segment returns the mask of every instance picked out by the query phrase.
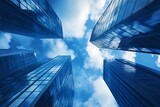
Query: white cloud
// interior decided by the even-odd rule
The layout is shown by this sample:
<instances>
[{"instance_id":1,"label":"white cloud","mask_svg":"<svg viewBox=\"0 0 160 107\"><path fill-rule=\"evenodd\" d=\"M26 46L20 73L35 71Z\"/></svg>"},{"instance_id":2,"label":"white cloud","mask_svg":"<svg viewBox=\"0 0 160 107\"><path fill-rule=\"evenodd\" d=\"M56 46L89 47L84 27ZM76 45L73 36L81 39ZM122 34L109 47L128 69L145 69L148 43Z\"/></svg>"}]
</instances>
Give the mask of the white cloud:
<instances>
[{"instance_id":1,"label":"white cloud","mask_svg":"<svg viewBox=\"0 0 160 107\"><path fill-rule=\"evenodd\" d=\"M104 57L106 59L113 59L115 56L111 54L112 53L108 50L104 50L100 51L101 50L89 42L88 43L86 49L86 50L88 54L88 56L85 61L84 67L86 68L90 68L97 69L102 71L103 65L103 61Z\"/></svg>"},{"instance_id":2,"label":"white cloud","mask_svg":"<svg viewBox=\"0 0 160 107\"><path fill-rule=\"evenodd\" d=\"M41 40L43 41L43 45L49 45L51 49L47 51L46 56L50 58L52 58L58 55L71 55L71 58L74 59L75 57L74 51L68 48L67 44L61 40L58 40L46 39Z\"/></svg>"},{"instance_id":3,"label":"white cloud","mask_svg":"<svg viewBox=\"0 0 160 107\"><path fill-rule=\"evenodd\" d=\"M71 8L73 9L69 9L67 13L71 12L69 13L72 14L67 17L62 18L64 33L65 36L68 37L82 38L86 29L86 28L85 24L88 19L89 11L89 2L86 0L74 1L76 0L67 0L71 3L69 3L70 5L69 5L70 7L69 8L73 7ZM75 6L70 6L72 5L70 4L74 5Z\"/></svg>"},{"instance_id":4,"label":"white cloud","mask_svg":"<svg viewBox=\"0 0 160 107\"><path fill-rule=\"evenodd\" d=\"M67 44L62 40L60 39L40 39L42 40L27 37L19 35L15 35L14 33L14 38L18 44L16 47L16 48L21 49L25 49L34 50L38 55L42 55L43 57L45 56L51 58L52 58L58 55L71 55L71 58L74 59L75 57L74 51L68 48ZM4 35L0 36L0 48L5 48L5 49L9 48L9 42L11 41L11 37L10 34L6 33Z\"/></svg>"},{"instance_id":5,"label":"white cloud","mask_svg":"<svg viewBox=\"0 0 160 107\"><path fill-rule=\"evenodd\" d=\"M135 62L136 52L134 52L124 51L122 54L122 58L130 61Z\"/></svg>"},{"instance_id":6,"label":"white cloud","mask_svg":"<svg viewBox=\"0 0 160 107\"><path fill-rule=\"evenodd\" d=\"M98 20L103 12L106 8L110 2L110 0L91 0L90 3L90 8L91 6L90 11L90 15L89 16L91 20L96 21Z\"/></svg>"},{"instance_id":7,"label":"white cloud","mask_svg":"<svg viewBox=\"0 0 160 107\"><path fill-rule=\"evenodd\" d=\"M160 55L158 55L158 57L155 63L157 67L160 67Z\"/></svg>"},{"instance_id":8,"label":"white cloud","mask_svg":"<svg viewBox=\"0 0 160 107\"><path fill-rule=\"evenodd\" d=\"M116 101L115 100L109 89L105 83L102 77L100 77L93 82L94 91L91 97L84 103L85 107L117 107Z\"/></svg>"},{"instance_id":9,"label":"white cloud","mask_svg":"<svg viewBox=\"0 0 160 107\"><path fill-rule=\"evenodd\" d=\"M88 19L92 19L91 20L96 22L99 18L102 13L104 8L103 7L105 6L106 0L67 0L65 1L61 1L62 5L61 3L57 10L61 10L58 14L61 20L62 20L62 24L63 28L64 36L68 37L83 38L86 29L86 25L85 25ZM48 0L52 3L54 1ZM53 3L53 8L55 8ZM107 3L109 3L108 1Z\"/></svg>"},{"instance_id":10,"label":"white cloud","mask_svg":"<svg viewBox=\"0 0 160 107\"><path fill-rule=\"evenodd\" d=\"M0 33L3 35L0 35L0 49L6 49L10 48L9 43L11 40L11 34L7 33Z\"/></svg>"}]
</instances>

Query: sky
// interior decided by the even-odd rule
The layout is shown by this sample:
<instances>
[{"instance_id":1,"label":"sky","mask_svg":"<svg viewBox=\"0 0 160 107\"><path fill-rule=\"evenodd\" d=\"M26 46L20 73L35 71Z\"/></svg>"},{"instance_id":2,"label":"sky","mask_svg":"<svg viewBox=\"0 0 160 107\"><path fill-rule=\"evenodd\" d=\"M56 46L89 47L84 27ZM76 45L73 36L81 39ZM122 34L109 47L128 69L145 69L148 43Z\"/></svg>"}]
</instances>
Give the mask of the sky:
<instances>
[{"instance_id":1,"label":"sky","mask_svg":"<svg viewBox=\"0 0 160 107\"><path fill-rule=\"evenodd\" d=\"M39 59L47 57L52 58L58 55L71 55L72 61L74 78L75 86L75 92L74 107L117 107L117 104L113 96L105 83L103 79L103 59L107 59L122 58L129 60L133 62L138 63L157 70L160 71L160 56L151 54L136 53L134 52L120 51L104 49L99 49L91 43L90 44L89 40L91 36L92 30L97 21L110 2L110 0L48 0L50 4L58 15L62 22L63 32L63 39L38 39L27 37L20 35L7 33L5 32L0 32L0 49L26 49L35 50L36 54Z\"/></svg>"}]
</instances>

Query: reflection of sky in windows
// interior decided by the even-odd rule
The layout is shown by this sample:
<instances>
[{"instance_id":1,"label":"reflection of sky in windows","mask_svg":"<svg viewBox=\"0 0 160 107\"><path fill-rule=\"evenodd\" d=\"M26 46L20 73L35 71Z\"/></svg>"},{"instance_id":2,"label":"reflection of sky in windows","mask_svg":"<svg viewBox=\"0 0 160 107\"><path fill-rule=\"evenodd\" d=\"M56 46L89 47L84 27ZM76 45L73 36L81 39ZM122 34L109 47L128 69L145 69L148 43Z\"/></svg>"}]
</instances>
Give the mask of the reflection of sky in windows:
<instances>
[{"instance_id":1,"label":"reflection of sky in windows","mask_svg":"<svg viewBox=\"0 0 160 107\"><path fill-rule=\"evenodd\" d=\"M19 69L21 69L32 64L37 62L36 57L35 57L33 52L31 51L20 50L16 52L16 50L8 50L0 49L0 63L1 67L0 72L1 77L4 77L1 75L8 75L8 73L11 73ZM8 79L8 80L12 79L11 77L6 79Z\"/></svg>"},{"instance_id":2,"label":"reflection of sky in windows","mask_svg":"<svg viewBox=\"0 0 160 107\"><path fill-rule=\"evenodd\" d=\"M144 22L147 24L152 26L156 26L155 25L160 23L160 10L158 10L149 15L149 19Z\"/></svg>"},{"instance_id":3,"label":"reflection of sky in windows","mask_svg":"<svg viewBox=\"0 0 160 107\"><path fill-rule=\"evenodd\" d=\"M120 41L121 40L117 37L115 37L111 42L109 47L112 48L118 48Z\"/></svg>"},{"instance_id":4,"label":"reflection of sky in windows","mask_svg":"<svg viewBox=\"0 0 160 107\"><path fill-rule=\"evenodd\" d=\"M105 11L95 26L92 33L91 42L99 47L112 48L117 49L128 50L132 51L128 48L135 48L134 50L136 51L153 53L157 53L159 51L150 50L152 49L147 49L147 47L149 48L153 47L154 49L154 46L159 47L158 43L158 39L157 40L157 42L152 45L154 43L150 43L154 40L149 41L150 36L154 36L155 37L153 38L158 38L159 32L159 27L160 17L160 2L155 0L142 0L144 1L138 0L129 0L131 1L125 0L120 1L118 0L113 0L109 6ZM118 42L108 42L110 37L111 34L113 38L114 37L119 37L121 43L117 43L121 45L120 46L116 46L114 45ZM118 9L122 11L118 11L115 9ZM146 45L144 44L148 42L150 42ZM140 39L140 41L137 40ZM107 40L102 40L105 39ZM114 44L113 46L111 45Z\"/></svg>"},{"instance_id":5,"label":"reflection of sky in windows","mask_svg":"<svg viewBox=\"0 0 160 107\"><path fill-rule=\"evenodd\" d=\"M107 30L109 29L116 24L129 16L133 13L137 12L138 11L148 4L149 3L152 1L148 0L142 0L144 1L134 0L129 1L127 0L112 0L111 4L109 6L103 14L102 16L96 25L93 31L93 36L97 37L99 36ZM119 10L123 10L124 11L119 11ZM141 28L143 29L144 26ZM144 29L145 31L146 29L146 28Z\"/></svg>"},{"instance_id":6,"label":"reflection of sky in windows","mask_svg":"<svg viewBox=\"0 0 160 107\"><path fill-rule=\"evenodd\" d=\"M10 80L8 85L3 85L3 87L7 87L5 88L9 89L8 86L9 85L16 87L12 90L16 89L15 93L14 91L9 92L7 95L9 95L9 99L5 101L5 104L1 102L0 103L2 105L3 105L11 103L10 106L17 106L21 104L22 105L28 105L32 103L32 101L28 99L30 99L34 100L46 86L50 82L52 82L51 79L54 78L56 72L60 70L63 65L64 67L64 65L68 59L67 57L57 57L42 65L36 69L26 74L21 76L16 79ZM5 90L0 88L0 92L2 93L2 99L5 99L6 96L3 96L3 94L2 89L3 91ZM20 78L24 79L23 81L19 79ZM49 71L54 71L54 73L52 72ZM24 87L22 86L25 85Z\"/></svg>"},{"instance_id":7,"label":"reflection of sky in windows","mask_svg":"<svg viewBox=\"0 0 160 107\"><path fill-rule=\"evenodd\" d=\"M127 106L133 106L137 105L142 106L149 106L158 107L159 105L159 100L160 96L159 91L160 87L159 86L160 83L158 74L154 73L154 70L152 70L140 65L131 63L131 62L119 59L117 59L113 61L105 61L104 79L108 86L112 92L115 98L116 99L117 99L119 105L122 106L126 105Z\"/></svg>"},{"instance_id":8,"label":"reflection of sky in windows","mask_svg":"<svg viewBox=\"0 0 160 107\"><path fill-rule=\"evenodd\" d=\"M128 50L134 51L138 51L138 49L136 48L129 48Z\"/></svg>"},{"instance_id":9,"label":"reflection of sky in windows","mask_svg":"<svg viewBox=\"0 0 160 107\"><path fill-rule=\"evenodd\" d=\"M130 27L137 30L138 31L142 33L146 33L152 31L154 29L150 27L142 24L141 22L137 21L133 21L130 25L129 23L129 27Z\"/></svg>"},{"instance_id":10,"label":"reflection of sky in windows","mask_svg":"<svg viewBox=\"0 0 160 107\"><path fill-rule=\"evenodd\" d=\"M128 73L135 73L136 71L135 67L130 66L125 64L123 67L124 67L124 71L126 71Z\"/></svg>"},{"instance_id":11,"label":"reflection of sky in windows","mask_svg":"<svg viewBox=\"0 0 160 107\"><path fill-rule=\"evenodd\" d=\"M43 26L51 30L55 30L55 29L59 31L58 27L59 28L61 24L61 23L60 19L59 19L50 6L48 6L48 4L46 8L46 2L45 0L40 1L30 0L19 0L21 1L15 0L11 0L11 2L12 2L17 6L21 8L23 10L28 10L28 13L26 13L30 15L29 16L35 17L32 19L37 20L38 20L39 23L43 25L41 26ZM36 14L30 14L34 12Z\"/></svg>"}]
</instances>

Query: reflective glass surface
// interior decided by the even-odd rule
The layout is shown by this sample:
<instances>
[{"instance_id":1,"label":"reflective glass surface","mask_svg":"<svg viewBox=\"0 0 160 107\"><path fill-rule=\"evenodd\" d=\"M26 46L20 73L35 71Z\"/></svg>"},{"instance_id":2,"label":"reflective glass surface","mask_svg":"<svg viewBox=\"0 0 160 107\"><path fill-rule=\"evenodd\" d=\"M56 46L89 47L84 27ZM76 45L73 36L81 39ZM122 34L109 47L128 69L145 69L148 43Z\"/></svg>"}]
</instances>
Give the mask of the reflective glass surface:
<instances>
[{"instance_id":1,"label":"reflective glass surface","mask_svg":"<svg viewBox=\"0 0 160 107\"><path fill-rule=\"evenodd\" d=\"M32 70L30 68L32 67L26 67L25 70L21 70L22 74L13 74L9 76L6 78L2 78L0 81L0 86L1 84L0 91L0 97L1 95L0 104L2 106L7 106L11 107L16 106L20 106L24 107L26 106L30 106L41 107L39 106L46 107L50 107L52 106L57 107L61 107L64 105L70 107L74 106L73 105L73 101L74 89L72 69L70 57L64 56L59 56L57 57L52 59L47 61L48 62L43 63Z\"/></svg>"},{"instance_id":2,"label":"reflective glass surface","mask_svg":"<svg viewBox=\"0 0 160 107\"><path fill-rule=\"evenodd\" d=\"M125 60L119 59L118 59L110 61L104 60L104 65L103 69L104 73L103 72L103 77L110 90L115 98L117 102L120 107L158 107L160 103L160 92L159 94L160 87L160 74L159 72L149 68L145 67L141 65L135 64L131 62Z\"/></svg>"},{"instance_id":3,"label":"reflective glass surface","mask_svg":"<svg viewBox=\"0 0 160 107\"><path fill-rule=\"evenodd\" d=\"M92 35L90 41L98 47L101 48L117 49L124 50L142 52L150 53L159 54L159 52L153 50L156 49L160 50L160 44L159 46L160 38L160 9L160 1L158 0L112 0L110 4L101 17L98 21L93 30ZM114 38L110 41L110 37ZM136 49L134 50L130 50L134 48ZM146 50L142 49L145 48Z\"/></svg>"},{"instance_id":4,"label":"reflective glass surface","mask_svg":"<svg viewBox=\"0 0 160 107\"><path fill-rule=\"evenodd\" d=\"M33 51L25 50L20 50L16 49L14 50L8 49L10 50L4 49L0 49L0 79L3 75L4 76L15 71L30 65L36 63L37 61Z\"/></svg>"},{"instance_id":5,"label":"reflective glass surface","mask_svg":"<svg viewBox=\"0 0 160 107\"><path fill-rule=\"evenodd\" d=\"M0 18L1 16L0 23L0 30L9 32L14 33L21 34L27 36L45 38L61 38L63 37L62 30L61 22L60 20L47 1L48 0L1 0L0 3Z\"/></svg>"}]
</instances>

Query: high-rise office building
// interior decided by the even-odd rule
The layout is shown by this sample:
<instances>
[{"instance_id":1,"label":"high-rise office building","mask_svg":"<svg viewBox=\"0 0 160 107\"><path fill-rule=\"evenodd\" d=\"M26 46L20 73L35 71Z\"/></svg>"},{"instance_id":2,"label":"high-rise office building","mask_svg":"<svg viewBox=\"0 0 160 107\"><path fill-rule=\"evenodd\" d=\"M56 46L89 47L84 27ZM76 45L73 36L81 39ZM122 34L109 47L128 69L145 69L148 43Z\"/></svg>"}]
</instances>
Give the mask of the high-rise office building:
<instances>
[{"instance_id":1,"label":"high-rise office building","mask_svg":"<svg viewBox=\"0 0 160 107\"><path fill-rule=\"evenodd\" d=\"M72 71L71 58L68 56L59 56L52 59L48 59L47 61L43 62L37 66L35 67L37 68L31 69L34 67L25 67L24 69L18 70L23 73L14 73L11 75L4 78L0 78L0 106L19 107L69 107L73 107L74 89L73 76Z\"/></svg>"},{"instance_id":2,"label":"high-rise office building","mask_svg":"<svg viewBox=\"0 0 160 107\"><path fill-rule=\"evenodd\" d=\"M111 0L111 2L108 7L102 15L95 26L93 30L92 35L90 41L95 45L100 48L104 48L120 50L134 51L139 52L152 53L156 54L160 53L160 44L159 46L160 40L160 1L158 0Z\"/></svg>"},{"instance_id":3,"label":"high-rise office building","mask_svg":"<svg viewBox=\"0 0 160 107\"><path fill-rule=\"evenodd\" d=\"M31 65L37 62L36 56L35 55L33 51L25 50L19 49L18 51L17 49L13 50L4 49L0 49L0 77L7 75L13 72L23 68L27 66Z\"/></svg>"},{"instance_id":4,"label":"high-rise office building","mask_svg":"<svg viewBox=\"0 0 160 107\"><path fill-rule=\"evenodd\" d=\"M125 60L119 59L118 59L110 61L104 60L104 69L103 67L104 72L103 77L110 90L115 98L117 102L120 107L159 107L160 103L160 92L159 94L160 88L160 74L159 72L149 68L145 67L141 65L137 64Z\"/></svg>"},{"instance_id":5,"label":"high-rise office building","mask_svg":"<svg viewBox=\"0 0 160 107\"><path fill-rule=\"evenodd\" d=\"M0 0L0 29L1 31L13 33L27 36L31 37L40 38L63 38L62 27L60 19L58 17L52 8L47 1L48 0Z\"/></svg>"}]
</instances>

